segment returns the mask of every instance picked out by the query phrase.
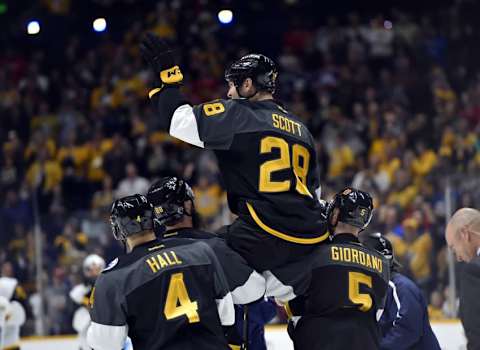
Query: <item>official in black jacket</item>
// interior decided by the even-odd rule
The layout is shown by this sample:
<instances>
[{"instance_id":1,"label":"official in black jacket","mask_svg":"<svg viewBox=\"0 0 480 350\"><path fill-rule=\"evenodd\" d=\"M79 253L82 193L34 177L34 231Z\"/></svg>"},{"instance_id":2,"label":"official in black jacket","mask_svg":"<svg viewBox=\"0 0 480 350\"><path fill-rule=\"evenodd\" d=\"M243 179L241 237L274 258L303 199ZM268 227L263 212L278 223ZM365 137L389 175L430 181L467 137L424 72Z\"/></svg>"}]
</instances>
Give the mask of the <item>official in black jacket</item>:
<instances>
[{"instance_id":1,"label":"official in black jacket","mask_svg":"<svg viewBox=\"0 0 480 350\"><path fill-rule=\"evenodd\" d=\"M480 240L480 211L472 208L461 208L452 217L449 222L446 229L446 240L449 247L453 251L459 261L467 262L460 273L460 316L465 332L468 341L467 346L468 350L480 350Z\"/></svg>"}]
</instances>

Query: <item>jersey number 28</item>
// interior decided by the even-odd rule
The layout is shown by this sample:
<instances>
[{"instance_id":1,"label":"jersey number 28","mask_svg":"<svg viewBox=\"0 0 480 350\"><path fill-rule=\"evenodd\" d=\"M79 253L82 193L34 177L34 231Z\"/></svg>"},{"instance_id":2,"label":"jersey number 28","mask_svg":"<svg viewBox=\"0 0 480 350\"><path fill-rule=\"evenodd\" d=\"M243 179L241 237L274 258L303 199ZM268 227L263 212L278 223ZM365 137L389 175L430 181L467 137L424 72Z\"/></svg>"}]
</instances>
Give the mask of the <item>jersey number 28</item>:
<instances>
[{"instance_id":1,"label":"jersey number 28","mask_svg":"<svg viewBox=\"0 0 480 350\"><path fill-rule=\"evenodd\" d=\"M270 153L275 149L279 149L279 158L267 161L260 165L259 180L259 191L272 193L289 191L291 186L291 181L287 179L283 181L276 181L272 180L272 173L278 171L292 168L296 179L295 189L298 193L312 197L307 186L307 177L309 168L310 154L307 148L299 144L294 144L291 148L291 153L289 145L284 139L278 137L268 136L262 139L260 145L260 154Z\"/></svg>"},{"instance_id":2,"label":"jersey number 28","mask_svg":"<svg viewBox=\"0 0 480 350\"><path fill-rule=\"evenodd\" d=\"M198 304L196 301L192 302L188 294L186 286L184 282L183 273L176 273L171 276L169 284L165 305L164 310L164 314L167 320L169 320L184 315L188 318L189 323L195 323L201 321L198 312Z\"/></svg>"}]
</instances>

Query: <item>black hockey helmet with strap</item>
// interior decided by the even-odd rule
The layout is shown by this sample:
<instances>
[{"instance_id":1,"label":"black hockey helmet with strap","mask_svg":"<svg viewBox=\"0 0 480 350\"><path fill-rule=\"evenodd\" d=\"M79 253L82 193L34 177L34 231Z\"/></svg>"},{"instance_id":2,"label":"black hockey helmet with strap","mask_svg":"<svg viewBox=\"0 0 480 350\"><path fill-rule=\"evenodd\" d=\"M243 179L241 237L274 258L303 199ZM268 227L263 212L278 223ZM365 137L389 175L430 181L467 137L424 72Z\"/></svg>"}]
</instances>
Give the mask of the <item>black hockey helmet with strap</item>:
<instances>
[{"instance_id":1,"label":"black hockey helmet with strap","mask_svg":"<svg viewBox=\"0 0 480 350\"><path fill-rule=\"evenodd\" d=\"M251 54L244 56L232 64L225 72L225 78L228 82L232 82L237 89L247 78L251 78L257 90L265 90L274 93L276 85L276 80L278 73L275 63L271 59L264 55L260 54Z\"/></svg>"},{"instance_id":2,"label":"black hockey helmet with strap","mask_svg":"<svg viewBox=\"0 0 480 350\"><path fill-rule=\"evenodd\" d=\"M358 190L353 188L347 187L335 195L334 199L329 203L328 212L329 221L334 209L338 208L340 212L339 214L338 221L364 230L368 225L372 217L373 209L373 201L371 196L366 192Z\"/></svg>"},{"instance_id":3,"label":"black hockey helmet with strap","mask_svg":"<svg viewBox=\"0 0 480 350\"><path fill-rule=\"evenodd\" d=\"M118 240L124 241L129 236L146 231L153 230L153 209L145 196L136 193L135 195L127 196L114 201L111 209L110 220L114 237Z\"/></svg>"},{"instance_id":4,"label":"black hockey helmet with strap","mask_svg":"<svg viewBox=\"0 0 480 350\"><path fill-rule=\"evenodd\" d=\"M192 190L185 180L175 177L164 177L153 184L147 192L147 199L153 206L155 222L159 225L171 225L182 219L184 215L188 215L192 216L192 213L188 213L185 209L185 202L189 200L191 201L193 207L194 195Z\"/></svg>"},{"instance_id":5,"label":"black hockey helmet with strap","mask_svg":"<svg viewBox=\"0 0 480 350\"><path fill-rule=\"evenodd\" d=\"M360 240L363 245L380 253L390 262L390 268L401 267L401 264L397 262L395 258L393 246L389 239L381 234L380 232L374 232L376 233L371 233L367 235L362 236Z\"/></svg>"}]
</instances>

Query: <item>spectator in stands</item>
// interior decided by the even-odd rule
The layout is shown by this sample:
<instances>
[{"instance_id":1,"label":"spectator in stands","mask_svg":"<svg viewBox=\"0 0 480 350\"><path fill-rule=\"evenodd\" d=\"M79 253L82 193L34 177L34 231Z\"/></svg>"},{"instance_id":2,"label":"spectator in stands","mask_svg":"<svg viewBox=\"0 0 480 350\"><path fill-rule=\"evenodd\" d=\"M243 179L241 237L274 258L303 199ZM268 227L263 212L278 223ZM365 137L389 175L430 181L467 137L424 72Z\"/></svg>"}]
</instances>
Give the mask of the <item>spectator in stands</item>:
<instances>
[{"instance_id":1,"label":"spectator in stands","mask_svg":"<svg viewBox=\"0 0 480 350\"><path fill-rule=\"evenodd\" d=\"M138 175L136 165L131 162L126 165L125 171L126 173L126 178L120 181L119 185L115 193L115 197L119 198L135 194L145 194L148 190L149 184L148 180Z\"/></svg>"}]
</instances>

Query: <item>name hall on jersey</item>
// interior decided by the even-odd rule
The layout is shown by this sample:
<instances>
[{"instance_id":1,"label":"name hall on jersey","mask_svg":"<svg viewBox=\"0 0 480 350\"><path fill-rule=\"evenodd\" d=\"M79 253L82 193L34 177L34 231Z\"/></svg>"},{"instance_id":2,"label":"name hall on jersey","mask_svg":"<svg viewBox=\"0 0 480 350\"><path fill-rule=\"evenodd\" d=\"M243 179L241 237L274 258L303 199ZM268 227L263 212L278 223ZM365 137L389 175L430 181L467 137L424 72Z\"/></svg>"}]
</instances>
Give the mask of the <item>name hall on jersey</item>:
<instances>
[{"instance_id":1,"label":"name hall on jersey","mask_svg":"<svg viewBox=\"0 0 480 350\"><path fill-rule=\"evenodd\" d=\"M182 264L182 262L177 256L174 251L166 251L168 252L163 252L156 255L152 256L145 260L145 261L153 273L157 272L163 268L176 265Z\"/></svg>"}]
</instances>

